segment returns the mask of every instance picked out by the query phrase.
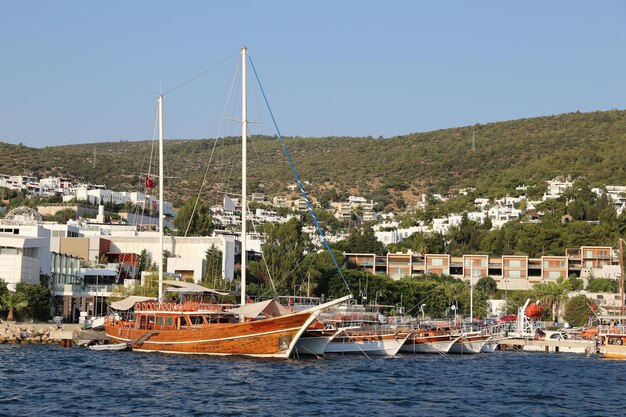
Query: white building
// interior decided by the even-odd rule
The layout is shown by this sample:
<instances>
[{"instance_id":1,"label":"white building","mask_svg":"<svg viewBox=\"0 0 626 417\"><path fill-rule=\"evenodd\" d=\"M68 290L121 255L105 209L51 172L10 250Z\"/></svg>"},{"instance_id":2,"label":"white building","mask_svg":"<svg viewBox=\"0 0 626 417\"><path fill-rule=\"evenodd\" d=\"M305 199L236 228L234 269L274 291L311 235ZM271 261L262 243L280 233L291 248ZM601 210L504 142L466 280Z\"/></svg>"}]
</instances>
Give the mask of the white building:
<instances>
[{"instance_id":1,"label":"white building","mask_svg":"<svg viewBox=\"0 0 626 417\"><path fill-rule=\"evenodd\" d=\"M50 243L50 231L42 227L41 217L31 208L19 207L8 213L3 220L0 220L0 277L11 286L21 282L35 284L39 283L41 274L50 275L51 264Z\"/></svg>"}]
</instances>

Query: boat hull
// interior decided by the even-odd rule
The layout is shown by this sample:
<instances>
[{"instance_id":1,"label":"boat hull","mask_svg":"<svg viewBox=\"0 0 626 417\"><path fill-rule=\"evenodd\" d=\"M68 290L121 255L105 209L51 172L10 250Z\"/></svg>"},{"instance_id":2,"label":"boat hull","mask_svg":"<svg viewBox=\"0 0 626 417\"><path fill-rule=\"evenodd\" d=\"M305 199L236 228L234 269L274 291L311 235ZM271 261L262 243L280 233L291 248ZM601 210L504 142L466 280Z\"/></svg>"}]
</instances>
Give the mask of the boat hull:
<instances>
[{"instance_id":1,"label":"boat hull","mask_svg":"<svg viewBox=\"0 0 626 417\"><path fill-rule=\"evenodd\" d=\"M481 352L485 344L492 336L484 336L480 334L473 335L472 333L468 335L463 335L454 343L450 349L449 353L460 354L477 354Z\"/></svg>"},{"instance_id":2,"label":"boat hull","mask_svg":"<svg viewBox=\"0 0 626 417\"><path fill-rule=\"evenodd\" d=\"M337 332L316 332L312 332L306 331L298 340L294 349L294 355L313 355L320 356L324 354L328 345L335 336Z\"/></svg>"},{"instance_id":3,"label":"boat hull","mask_svg":"<svg viewBox=\"0 0 626 417\"><path fill-rule=\"evenodd\" d=\"M459 336L453 336L448 334L444 335L430 336L422 336L418 334L410 335L399 351L405 353L425 354L436 353L448 353L453 344L459 339Z\"/></svg>"},{"instance_id":4,"label":"boat hull","mask_svg":"<svg viewBox=\"0 0 626 417\"><path fill-rule=\"evenodd\" d=\"M600 347L600 353L604 358L611 359L626 360L626 346L622 345L605 345Z\"/></svg>"},{"instance_id":5,"label":"boat hull","mask_svg":"<svg viewBox=\"0 0 626 417\"><path fill-rule=\"evenodd\" d=\"M367 333L367 332L342 331L335 336L326 348L325 353L360 354L364 354L370 356L394 356L400 349L406 340L408 335Z\"/></svg>"},{"instance_id":6,"label":"boat hull","mask_svg":"<svg viewBox=\"0 0 626 417\"><path fill-rule=\"evenodd\" d=\"M118 343L129 342L133 350L147 352L151 351L167 353L220 355L240 355L260 357L273 357L284 358L289 357L295 345L303 330L315 317L309 312L303 312L274 318L248 322L215 324L194 328L171 330L155 330L139 329L111 324L105 326L107 335Z\"/></svg>"}]
</instances>

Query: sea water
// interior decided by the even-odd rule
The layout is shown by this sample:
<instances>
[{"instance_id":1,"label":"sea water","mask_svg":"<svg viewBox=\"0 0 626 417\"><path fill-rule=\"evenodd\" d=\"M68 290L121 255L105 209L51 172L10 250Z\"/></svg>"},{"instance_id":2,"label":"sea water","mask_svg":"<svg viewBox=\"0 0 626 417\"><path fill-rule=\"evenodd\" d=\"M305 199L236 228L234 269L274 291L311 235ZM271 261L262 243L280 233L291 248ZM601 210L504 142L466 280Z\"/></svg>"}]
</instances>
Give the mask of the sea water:
<instances>
[{"instance_id":1,"label":"sea water","mask_svg":"<svg viewBox=\"0 0 626 417\"><path fill-rule=\"evenodd\" d=\"M626 415L626 361L612 361L581 355L510 352L462 356L442 355L401 355L390 358L368 358L364 356L340 356L285 360L267 360L237 357L182 356L153 353L123 352L98 352L76 347L67 350L55 345L0 345L0 416L350 416L621 416Z\"/></svg>"}]
</instances>

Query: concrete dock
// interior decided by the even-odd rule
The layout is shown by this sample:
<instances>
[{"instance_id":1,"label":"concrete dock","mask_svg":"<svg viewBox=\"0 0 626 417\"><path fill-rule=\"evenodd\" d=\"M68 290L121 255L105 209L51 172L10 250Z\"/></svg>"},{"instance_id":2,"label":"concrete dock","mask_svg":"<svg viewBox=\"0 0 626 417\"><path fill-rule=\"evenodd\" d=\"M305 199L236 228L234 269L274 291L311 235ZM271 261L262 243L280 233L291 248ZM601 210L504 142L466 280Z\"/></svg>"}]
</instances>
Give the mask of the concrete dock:
<instances>
[{"instance_id":1,"label":"concrete dock","mask_svg":"<svg viewBox=\"0 0 626 417\"><path fill-rule=\"evenodd\" d=\"M499 341L500 350L516 350L533 351L551 353L570 353L589 354L595 352L596 343L592 340L538 340L519 338L509 338Z\"/></svg>"}]
</instances>

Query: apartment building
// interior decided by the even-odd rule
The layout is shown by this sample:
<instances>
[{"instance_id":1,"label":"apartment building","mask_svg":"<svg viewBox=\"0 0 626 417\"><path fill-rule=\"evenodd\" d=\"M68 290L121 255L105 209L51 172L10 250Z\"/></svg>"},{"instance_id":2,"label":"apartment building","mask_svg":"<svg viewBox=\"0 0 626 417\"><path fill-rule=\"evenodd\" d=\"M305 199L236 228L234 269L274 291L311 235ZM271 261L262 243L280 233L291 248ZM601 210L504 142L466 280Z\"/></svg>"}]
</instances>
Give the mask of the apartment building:
<instances>
[{"instance_id":1,"label":"apartment building","mask_svg":"<svg viewBox=\"0 0 626 417\"><path fill-rule=\"evenodd\" d=\"M455 257L445 254L429 254L401 253L383 255L345 253L346 261L361 269L377 274L386 274L395 280L407 276L414 276L426 273L433 273L439 275L449 275L469 281L472 277L476 280L484 276L490 276L496 281L498 288L515 290L530 289L534 284L555 281L560 277L565 278L572 274L585 278L589 270L587 266L591 268L592 276L599 277L616 278L620 275L615 273L619 263L616 252L611 247L597 247L586 246L576 249L567 249L565 256L543 256L539 258L517 255L505 255L501 257L491 257L487 255L471 254ZM580 254L577 258L574 254Z\"/></svg>"}]
</instances>

